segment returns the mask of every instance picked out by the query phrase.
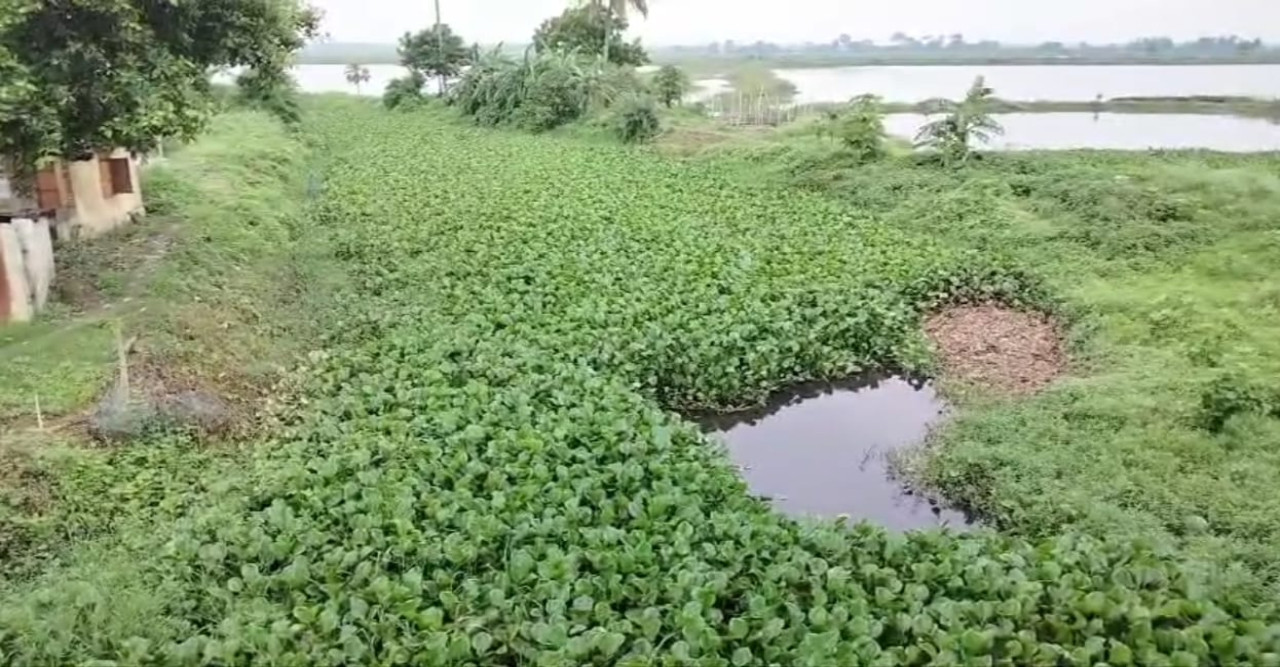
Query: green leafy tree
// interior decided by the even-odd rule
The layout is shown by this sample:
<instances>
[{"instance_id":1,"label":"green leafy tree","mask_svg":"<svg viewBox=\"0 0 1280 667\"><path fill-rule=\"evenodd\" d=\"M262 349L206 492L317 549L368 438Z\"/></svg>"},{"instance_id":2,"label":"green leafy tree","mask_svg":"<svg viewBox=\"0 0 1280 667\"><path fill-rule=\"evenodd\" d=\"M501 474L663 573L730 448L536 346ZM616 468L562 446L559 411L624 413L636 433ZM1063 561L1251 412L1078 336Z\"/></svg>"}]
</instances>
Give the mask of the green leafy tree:
<instances>
[{"instance_id":1,"label":"green leafy tree","mask_svg":"<svg viewBox=\"0 0 1280 667\"><path fill-rule=\"evenodd\" d=\"M834 116L830 133L858 163L870 162L882 158L885 154L884 142L887 136L881 111L881 99L874 95L863 95L853 99L845 111Z\"/></svg>"},{"instance_id":2,"label":"green leafy tree","mask_svg":"<svg viewBox=\"0 0 1280 667\"><path fill-rule=\"evenodd\" d=\"M0 25L0 68L5 70L0 89L0 152L27 169L44 154L78 160L96 151L116 147L147 151L163 136L190 137L202 128L212 110L209 70L218 67L245 67L261 72L285 72L291 56L317 30L318 14L297 0L220 0L204 2L158 2L154 0L28 0L6 3Z\"/></svg>"},{"instance_id":3,"label":"green leafy tree","mask_svg":"<svg viewBox=\"0 0 1280 667\"><path fill-rule=\"evenodd\" d=\"M629 43L623 41L622 34L627 26L626 18L619 16L613 16L608 8L591 4L565 10L562 14L545 20L535 32L532 40L537 53L548 51L576 51L586 54L601 54L606 61L617 65L632 66L648 63L648 56L637 39Z\"/></svg>"},{"instance_id":4,"label":"green leafy tree","mask_svg":"<svg viewBox=\"0 0 1280 667\"><path fill-rule=\"evenodd\" d=\"M673 65L664 65L655 75L653 85L656 96L665 106L670 107L682 99L689 85L688 77L683 71Z\"/></svg>"},{"instance_id":5,"label":"green leafy tree","mask_svg":"<svg viewBox=\"0 0 1280 667\"><path fill-rule=\"evenodd\" d=\"M368 82L371 78L370 70L365 66L360 65L356 63L351 63L346 66L345 71L345 79L350 83L354 85L359 95L360 89L362 83Z\"/></svg>"},{"instance_id":6,"label":"green leafy tree","mask_svg":"<svg viewBox=\"0 0 1280 667\"><path fill-rule=\"evenodd\" d=\"M463 67L469 63L472 49L466 46L463 39L452 31L448 24L440 23L416 33L405 33L400 40L398 51L401 64L425 78L437 78L441 81L440 92L444 94L445 82L459 75Z\"/></svg>"},{"instance_id":7,"label":"green leafy tree","mask_svg":"<svg viewBox=\"0 0 1280 667\"><path fill-rule=\"evenodd\" d=\"M983 76L975 78L963 101L937 100L933 101L930 115L945 113L944 117L929 122L922 127L915 139L916 146L936 150L947 164L965 163L972 154L972 141L987 142L995 136L1003 134L1003 127L995 120L990 111L991 104L994 99L994 91L986 85Z\"/></svg>"}]
</instances>

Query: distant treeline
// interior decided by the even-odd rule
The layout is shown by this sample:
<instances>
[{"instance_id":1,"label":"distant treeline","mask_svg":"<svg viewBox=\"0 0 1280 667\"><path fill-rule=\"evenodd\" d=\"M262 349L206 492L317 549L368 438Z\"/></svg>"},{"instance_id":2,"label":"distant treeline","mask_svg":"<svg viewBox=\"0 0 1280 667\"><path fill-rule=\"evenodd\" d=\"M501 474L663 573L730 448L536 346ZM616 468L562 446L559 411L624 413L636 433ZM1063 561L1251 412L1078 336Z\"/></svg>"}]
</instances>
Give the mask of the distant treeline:
<instances>
[{"instance_id":1,"label":"distant treeline","mask_svg":"<svg viewBox=\"0 0 1280 667\"><path fill-rule=\"evenodd\" d=\"M870 40L854 40L845 33L830 41L784 44L762 41L739 43L732 40L711 42L707 44L650 48L651 58L658 63L719 59L757 59L790 66L819 66L837 64L1182 64L1193 63L1280 63L1280 47L1233 35L1178 42L1166 37L1150 37L1119 44L1066 43L1053 41L1035 45L1013 45L991 40L969 42L961 34L915 37L898 32L887 44L878 44ZM299 62L315 64L396 63L398 59L395 44L330 42L308 45L299 55ZM524 44L510 44L504 49L517 53L523 50Z\"/></svg>"},{"instance_id":2,"label":"distant treeline","mask_svg":"<svg viewBox=\"0 0 1280 667\"><path fill-rule=\"evenodd\" d=\"M779 44L768 42L738 43L731 40L695 46L681 46L650 49L655 61L681 61L705 59L759 59L792 66L839 64L992 64L1013 63L1060 64L1197 63L1280 63L1280 49L1256 39L1247 39L1233 35L1178 42L1166 37L1151 37L1120 44L1104 44L1049 42L1036 45L1013 45L991 40L969 42L960 34L916 37L897 32L886 45L869 40L854 40L845 33L827 43Z\"/></svg>"}]
</instances>

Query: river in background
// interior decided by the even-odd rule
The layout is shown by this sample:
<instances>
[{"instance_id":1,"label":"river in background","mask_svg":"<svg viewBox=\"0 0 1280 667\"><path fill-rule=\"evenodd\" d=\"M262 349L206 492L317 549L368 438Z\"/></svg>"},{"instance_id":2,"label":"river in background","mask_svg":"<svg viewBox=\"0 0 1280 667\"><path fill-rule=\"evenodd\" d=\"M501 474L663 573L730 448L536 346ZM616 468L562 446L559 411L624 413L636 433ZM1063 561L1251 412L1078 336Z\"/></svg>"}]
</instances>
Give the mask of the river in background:
<instances>
[{"instance_id":1,"label":"river in background","mask_svg":"<svg viewBox=\"0 0 1280 667\"><path fill-rule=\"evenodd\" d=\"M1101 97L1210 95L1280 98L1280 65L1122 66L966 66L905 66L780 69L774 73L797 86L795 103L842 102L862 94L876 94L891 102L917 102L933 98L959 99L977 76L984 76L999 98L1020 101L1090 101Z\"/></svg>"},{"instance_id":2,"label":"river in background","mask_svg":"<svg viewBox=\"0 0 1280 667\"><path fill-rule=\"evenodd\" d=\"M1280 98L1280 65L1224 65L1218 66L968 66L853 67L777 70L780 75L798 85L796 102L842 101L870 91L892 101L914 102L933 97L958 98L978 74L984 74L999 97L1014 100L1092 100L1100 93L1105 97L1132 96L1233 95ZM1150 148L1200 148L1237 152L1280 150L1280 126L1265 119L1196 114L1024 113L998 116L1007 131L988 147L1000 150L1086 148L1139 150ZM300 87L305 92L357 92L346 79L343 65L300 65L293 70ZM369 65L370 81L361 84L361 94L380 97L388 82L407 71L399 65ZM911 138L925 121L918 114L890 114L885 123L891 134ZM727 80L704 80L694 97L704 97L727 89ZM228 83L233 76L223 73L214 80Z\"/></svg>"}]
</instances>

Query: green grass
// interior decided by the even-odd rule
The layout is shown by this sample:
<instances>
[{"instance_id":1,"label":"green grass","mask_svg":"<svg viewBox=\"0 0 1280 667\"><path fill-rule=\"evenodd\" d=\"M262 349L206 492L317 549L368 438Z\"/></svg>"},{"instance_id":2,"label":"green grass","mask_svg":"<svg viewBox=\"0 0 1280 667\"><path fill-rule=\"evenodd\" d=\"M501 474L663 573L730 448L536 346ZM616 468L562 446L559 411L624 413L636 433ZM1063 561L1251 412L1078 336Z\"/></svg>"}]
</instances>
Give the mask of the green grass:
<instances>
[{"instance_id":1,"label":"green grass","mask_svg":"<svg viewBox=\"0 0 1280 667\"><path fill-rule=\"evenodd\" d=\"M1243 567L1274 583L1280 575L1280 500L1269 491L1279 470L1280 421L1272 417L1280 372L1280 280L1272 269L1280 260L1280 180L1276 156L1232 157L1193 153L1146 156L1087 152L989 156L967 170L944 171L901 160L855 169L815 158L794 145L773 159L769 178L828 193L901 229L915 230L952 244L1000 251L1043 277L1073 317L1077 346L1072 376L1041 396L1016 402L996 402L967 409L941 434L923 476L951 498L969 505L1006 530L1032 536L1053 535L1070 528L1106 535L1145 535L1209 561ZM1226 420L1220 433L1204 425L1215 382L1227 381L1258 398L1258 405ZM720 150L718 159L736 155L752 178L767 172L755 167L755 144L730 144Z\"/></svg>"},{"instance_id":2,"label":"green grass","mask_svg":"<svg viewBox=\"0 0 1280 667\"><path fill-rule=\"evenodd\" d=\"M307 130L324 162L323 192L296 229L300 247L334 257L350 280L335 286L323 349L310 356L305 409L246 465L213 472L210 487L169 512L120 526L116 545L91 540L65 565L7 594L0 606L0 655L17 664L66 664L98 659L150 663L669 665L864 664L1268 664L1280 650L1279 613L1264 594L1271 563L1259 558L1274 539L1273 508L1258 485L1274 468L1264 445L1275 426L1265 412L1231 415L1217 435L1204 431L1199 407L1206 381L1241 360L1251 383L1274 377L1270 279L1274 157L1027 155L994 158L957 173L905 158L855 170L821 147L756 146L687 162L595 141L468 128L441 110L393 114L356 101L313 104ZM842 376L871 366L929 367L919 320L939 303L983 297L1053 307L1072 321L1077 368L1061 385L1025 403L973 398L940 441L926 475L1015 534L887 533L873 526L787 520L753 497L723 455L672 409L749 404L794 380ZM1177 343L1202 327L1207 341L1185 356ZM1212 308L1247 309L1225 319Z\"/></svg>"}]
</instances>

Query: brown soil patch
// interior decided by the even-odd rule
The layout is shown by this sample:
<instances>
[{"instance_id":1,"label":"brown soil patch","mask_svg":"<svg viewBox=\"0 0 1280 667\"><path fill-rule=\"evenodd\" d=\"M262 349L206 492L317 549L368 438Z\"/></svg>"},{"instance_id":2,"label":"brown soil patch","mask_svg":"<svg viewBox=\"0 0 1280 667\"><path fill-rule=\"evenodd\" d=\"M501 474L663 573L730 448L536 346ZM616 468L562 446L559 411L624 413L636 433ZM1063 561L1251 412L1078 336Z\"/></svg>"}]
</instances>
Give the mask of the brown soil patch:
<instances>
[{"instance_id":1,"label":"brown soil patch","mask_svg":"<svg viewBox=\"0 0 1280 667\"><path fill-rule=\"evenodd\" d=\"M1005 393L1026 394L1038 391L1064 372L1066 360L1058 328L1052 320L1042 314L1029 313L994 304L949 307L926 318L925 331L938 350L945 374L958 379Z\"/></svg>"}]
</instances>

